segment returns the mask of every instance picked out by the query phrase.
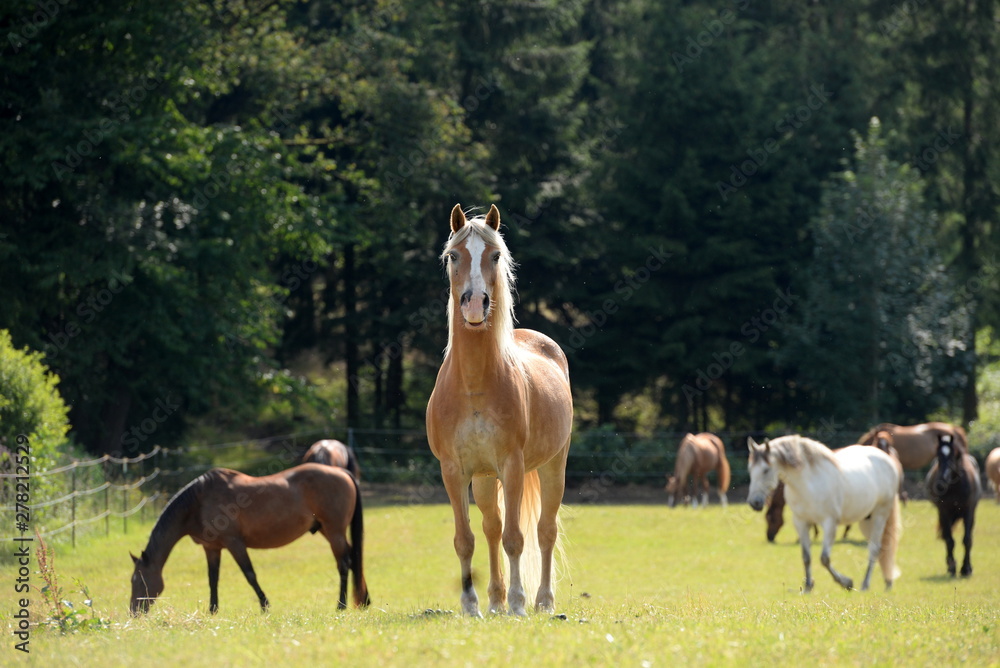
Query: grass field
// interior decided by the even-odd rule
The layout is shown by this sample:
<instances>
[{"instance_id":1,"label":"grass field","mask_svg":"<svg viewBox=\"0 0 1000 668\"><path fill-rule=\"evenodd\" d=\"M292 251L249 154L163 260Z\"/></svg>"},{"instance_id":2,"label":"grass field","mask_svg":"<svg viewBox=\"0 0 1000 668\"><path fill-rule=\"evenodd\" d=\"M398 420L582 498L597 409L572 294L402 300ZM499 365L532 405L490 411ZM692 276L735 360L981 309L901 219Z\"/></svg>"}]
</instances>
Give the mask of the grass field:
<instances>
[{"instance_id":1,"label":"grass field","mask_svg":"<svg viewBox=\"0 0 1000 668\"><path fill-rule=\"evenodd\" d=\"M374 604L369 610L336 611L336 574L326 542L309 534L285 549L251 552L260 583L271 600L271 612L260 614L255 596L227 552L222 559L219 615L209 616L206 568L202 550L187 539L177 545L165 570L166 592L147 617L134 621L127 612L131 563L127 552L144 548L151 524L73 549L59 548L54 563L67 597L79 608L84 597L74 591L74 578L88 585L97 613L111 622L108 628L64 633L48 628L32 628L29 656L13 650L14 568L0 568L3 641L2 665L86 666L179 665L187 666L322 665L620 665L629 666L810 664L819 665L1000 665L1000 507L990 499L980 503L971 579L952 579L945 575L943 543L935 538L933 509L927 501L912 502L903 510L905 528L898 558L903 574L892 592L885 592L877 569L872 592L844 592L818 564L818 545L814 547L817 586L811 596L798 594L803 572L791 526L784 527L775 545L765 542L763 518L744 505L693 510L652 505L564 507L567 569L557 591L557 609L566 619L536 613L523 620L504 616L475 620L447 612L459 608L458 567L452 547L451 511L444 505L367 506L366 573ZM832 553L835 566L861 582L866 549L858 542L837 542ZM473 510L477 533L476 567L485 575L485 545ZM38 591L31 592L34 619L45 617ZM476 582L481 602L486 599L484 575Z\"/></svg>"}]
</instances>

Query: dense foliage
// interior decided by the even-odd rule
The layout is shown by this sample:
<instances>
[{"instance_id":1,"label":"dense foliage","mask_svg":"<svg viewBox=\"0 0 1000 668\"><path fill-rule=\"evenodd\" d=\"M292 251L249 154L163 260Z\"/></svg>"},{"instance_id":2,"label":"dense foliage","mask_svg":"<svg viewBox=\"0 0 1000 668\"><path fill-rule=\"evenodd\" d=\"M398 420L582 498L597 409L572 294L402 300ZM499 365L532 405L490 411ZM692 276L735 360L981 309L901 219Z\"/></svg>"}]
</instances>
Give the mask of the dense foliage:
<instances>
[{"instance_id":1,"label":"dense foliage","mask_svg":"<svg viewBox=\"0 0 1000 668\"><path fill-rule=\"evenodd\" d=\"M915 420L934 413L969 422L977 412L976 378L988 356L974 336L1000 324L995 254L1000 196L1000 92L991 68L1000 53L996 5L963 3L654 1L422 2L416 0L139 2L41 2L13 0L0 9L0 290L0 321L17 345L45 351L70 406L74 437L92 451L130 454L179 439L194 419L258 433L304 421L323 426L418 426L444 343L444 281L437 262L451 206L499 205L519 271L519 322L555 336L570 356L581 422L622 427L751 429L779 423L809 428L829 419L856 428L877 420ZM847 244L834 229L873 199L888 212ZM855 150L876 115L883 129L876 146Z\"/></svg>"}]
</instances>

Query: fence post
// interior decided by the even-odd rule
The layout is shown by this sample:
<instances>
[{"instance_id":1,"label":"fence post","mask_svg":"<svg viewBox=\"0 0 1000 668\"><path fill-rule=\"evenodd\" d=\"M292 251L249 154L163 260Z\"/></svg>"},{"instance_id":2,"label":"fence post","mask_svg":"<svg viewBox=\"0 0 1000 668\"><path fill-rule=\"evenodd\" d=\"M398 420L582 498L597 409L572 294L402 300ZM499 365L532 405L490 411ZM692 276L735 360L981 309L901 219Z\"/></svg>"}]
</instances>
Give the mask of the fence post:
<instances>
[{"instance_id":1,"label":"fence post","mask_svg":"<svg viewBox=\"0 0 1000 668\"><path fill-rule=\"evenodd\" d=\"M76 465L71 470L71 543L74 550L76 546L75 540L76 516Z\"/></svg>"},{"instance_id":2,"label":"fence post","mask_svg":"<svg viewBox=\"0 0 1000 668\"><path fill-rule=\"evenodd\" d=\"M110 502L109 498L110 494L110 483L105 479L106 484L104 497L105 503L106 536L106 537L110 535Z\"/></svg>"}]
</instances>

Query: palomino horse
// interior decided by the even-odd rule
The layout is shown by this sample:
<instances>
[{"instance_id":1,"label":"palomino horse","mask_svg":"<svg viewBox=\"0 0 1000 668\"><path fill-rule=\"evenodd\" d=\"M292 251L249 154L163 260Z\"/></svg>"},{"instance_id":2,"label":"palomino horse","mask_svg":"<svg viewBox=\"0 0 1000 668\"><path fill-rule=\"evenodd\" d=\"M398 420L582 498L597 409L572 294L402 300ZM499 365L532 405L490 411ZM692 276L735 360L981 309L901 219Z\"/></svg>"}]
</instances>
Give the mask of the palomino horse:
<instances>
[{"instance_id":1,"label":"palomino horse","mask_svg":"<svg viewBox=\"0 0 1000 668\"><path fill-rule=\"evenodd\" d=\"M941 434L936 458L925 480L928 495L937 508L940 534L946 545L946 561L948 573L953 577L956 573L956 564L953 554L954 550L953 527L961 518L964 526L964 541L965 555L960 573L964 577L972 575L971 554L976 507L982 493L979 468L974 458L955 446L951 434Z\"/></svg>"},{"instance_id":2,"label":"palomino horse","mask_svg":"<svg viewBox=\"0 0 1000 668\"><path fill-rule=\"evenodd\" d=\"M451 212L451 234L442 255L451 284L447 348L427 407L426 424L429 446L440 462L442 478L453 509L456 532L454 542L461 569L463 612L472 616L480 616L471 567L475 539L470 527L468 492L470 482L475 500L482 514L490 561L489 611L502 612L508 602L511 614L525 615L525 593L538 584L535 606L537 610L553 610L552 562L559 534L557 518L564 492L573 413L567 357L553 340L535 331L514 328L513 299L513 263L499 229L501 217L493 205L486 216L468 219L457 204ZM509 562L510 591L505 591L500 555L501 540Z\"/></svg>"},{"instance_id":3,"label":"palomino horse","mask_svg":"<svg viewBox=\"0 0 1000 668\"><path fill-rule=\"evenodd\" d=\"M750 485L748 503L755 510L760 510L781 479L784 484L785 499L792 511L793 521L799 536L805 570L804 593L812 590L810 526L817 525L824 531L821 561L837 583L847 589L853 588L853 581L833 568L830 557L837 524L860 523L862 531L869 541L869 561L861 589L868 590L874 563L878 559L888 590L899 573L895 565L895 555L902 527L897 496L899 473L891 458L879 449L854 445L833 452L820 442L797 435L775 438L761 446L748 438Z\"/></svg>"},{"instance_id":4,"label":"palomino horse","mask_svg":"<svg viewBox=\"0 0 1000 668\"><path fill-rule=\"evenodd\" d=\"M1000 447L993 449L986 458L984 467L986 472L987 477L994 492L996 502L1000 504Z\"/></svg>"},{"instance_id":5,"label":"palomino horse","mask_svg":"<svg viewBox=\"0 0 1000 668\"><path fill-rule=\"evenodd\" d=\"M131 556L134 564L130 610L133 615L145 613L164 589L162 570L175 544L187 535L204 548L207 559L210 590L210 613L218 610L217 586L222 549L228 549L258 597L262 610L266 610L270 603L259 585L246 548L275 548L287 545L308 531L322 533L332 548L340 577L339 608L346 608L348 569L353 573L355 604L366 607L370 602L363 572L362 551L364 532L360 491L351 475L339 468L310 463L264 477L254 477L229 469L213 469L195 479L174 496L162 512L140 557ZM351 533L350 544L345 536L349 525Z\"/></svg>"},{"instance_id":6,"label":"palomino horse","mask_svg":"<svg viewBox=\"0 0 1000 668\"><path fill-rule=\"evenodd\" d=\"M313 462L342 468L350 471L356 480L360 480L360 469L355 455L352 449L338 440L332 439L325 439L316 442L308 449L303 458L302 463Z\"/></svg>"},{"instance_id":7,"label":"palomino horse","mask_svg":"<svg viewBox=\"0 0 1000 668\"><path fill-rule=\"evenodd\" d=\"M965 431L961 427L941 422L933 422L909 426L902 426L889 423L882 423L870 429L858 439L857 443L864 445L873 445L880 430L892 435L892 443L903 469L908 470L920 470L932 462L936 455L939 436L946 434L951 435L955 444L968 453L967 437Z\"/></svg>"},{"instance_id":8,"label":"palomino horse","mask_svg":"<svg viewBox=\"0 0 1000 668\"><path fill-rule=\"evenodd\" d=\"M677 496L683 495L690 475L692 486L692 506L697 506L697 490L699 481L703 490L702 499L702 506L708 506L710 486L707 475L714 470L717 476L718 491L721 505L726 506L731 474L723 443L719 437L706 431L695 435L690 433L686 434L679 445L674 474L669 476L665 489L668 494L668 505L674 507Z\"/></svg>"}]
</instances>

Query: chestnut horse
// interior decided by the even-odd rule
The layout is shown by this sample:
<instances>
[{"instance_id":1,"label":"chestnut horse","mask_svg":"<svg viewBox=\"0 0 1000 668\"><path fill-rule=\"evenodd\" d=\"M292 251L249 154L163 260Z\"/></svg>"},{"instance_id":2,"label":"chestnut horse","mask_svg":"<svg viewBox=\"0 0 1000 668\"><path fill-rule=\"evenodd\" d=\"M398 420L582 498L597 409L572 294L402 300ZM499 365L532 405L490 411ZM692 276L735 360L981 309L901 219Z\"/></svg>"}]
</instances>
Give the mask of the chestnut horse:
<instances>
[{"instance_id":1,"label":"chestnut horse","mask_svg":"<svg viewBox=\"0 0 1000 668\"><path fill-rule=\"evenodd\" d=\"M131 578L130 612L134 615L145 613L164 589L162 570L175 544L187 535L204 548L207 559L210 590L210 613L218 611L218 579L222 549L228 549L258 597L262 610L266 610L270 603L259 585L246 548L275 548L287 545L308 531L322 533L332 548L340 578L339 608L346 608L347 578L349 569L353 574L355 604L364 607L370 603L363 571L362 552L364 532L360 490L350 474L340 468L308 463L265 477L254 477L229 469L215 468L195 479L173 497L161 514L140 557L132 556L134 571ZM346 539L348 526L351 532L351 543Z\"/></svg>"},{"instance_id":2,"label":"chestnut horse","mask_svg":"<svg viewBox=\"0 0 1000 668\"><path fill-rule=\"evenodd\" d=\"M714 471L717 476L718 491L721 505L726 507L731 474L723 443L719 437L706 431L697 435L689 433L684 436L679 446L673 475L669 476L665 489L668 494L668 505L674 507L676 498L685 492L689 476L692 484L692 506L697 507L697 492L699 481L703 490L702 506L708 505L710 487L707 474Z\"/></svg>"},{"instance_id":3,"label":"chestnut horse","mask_svg":"<svg viewBox=\"0 0 1000 668\"><path fill-rule=\"evenodd\" d=\"M316 442L308 449L303 458L302 463L313 462L342 468L348 470L360 482L360 469L355 455L352 449L338 440L332 439L325 439Z\"/></svg>"},{"instance_id":4,"label":"chestnut horse","mask_svg":"<svg viewBox=\"0 0 1000 668\"><path fill-rule=\"evenodd\" d=\"M996 502L1000 504L1000 447L993 449L986 458L984 467L990 484L994 492Z\"/></svg>"},{"instance_id":5,"label":"chestnut horse","mask_svg":"<svg viewBox=\"0 0 1000 668\"><path fill-rule=\"evenodd\" d=\"M775 438L761 446L748 437L750 486L747 500L752 509L760 511L780 480L785 484L784 492L799 537L805 574L804 593L812 590L810 527L819 526L823 531L821 562L837 583L846 589L853 589L853 580L837 571L832 565L831 554L837 524L860 523L862 532L868 539L868 563L861 589L868 590L875 561L878 559L888 590L899 575L895 557L902 526L898 499L899 471L891 457L878 449L855 445L832 451L820 442L797 435Z\"/></svg>"},{"instance_id":6,"label":"chestnut horse","mask_svg":"<svg viewBox=\"0 0 1000 668\"><path fill-rule=\"evenodd\" d=\"M885 431L892 436L892 445L895 449L902 468L906 470L921 470L932 462L936 455L939 437L943 434L951 435L955 445L967 453L969 448L966 433L961 427L941 422L933 422L909 426L902 426L889 423L882 423L870 429L858 439L857 444L870 445L875 443L878 432Z\"/></svg>"},{"instance_id":7,"label":"chestnut horse","mask_svg":"<svg viewBox=\"0 0 1000 668\"><path fill-rule=\"evenodd\" d=\"M963 520L965 554L960 573L964 577L972 575L971 554L976 507L982 494L979 468L974 458L956 446L950 434L942 434L939 438L939 443L935 460L925 480L928 496L937 508L939 533L946 545L946 562L948 573L953 577L956 573L956 564L953 554L954 549L953 528L959 520Z\"/></svg>"},{"instance_id":8,"label":"chestnut horse","mask_svg":"<svg viewBox=\"0 0 1000 668\"><path fill-rule=\"evenodd\" d=\"M493 205L486 216L468 219L457 204L450 214L451 233L441 256L450 280L447 347L426 412L427 435L431 450L440 461L441 475L453 509L455 528L454 546L460 563L463 613L480 617L471 568L474 543L469 514L469 485L482 515L490 562L489 611L499 614L508 603L511 615L525 615L525 593L537 585L535 609L551 611L555 604L551 570L559 536L558 513L563 497L573 414L567 357L551 338L529 329L514 329L513 297L514 263L499 231L500 213ZM500 554L501 541L509 562L509 591L505 591Z\"/></svg>"}]
</instances>

